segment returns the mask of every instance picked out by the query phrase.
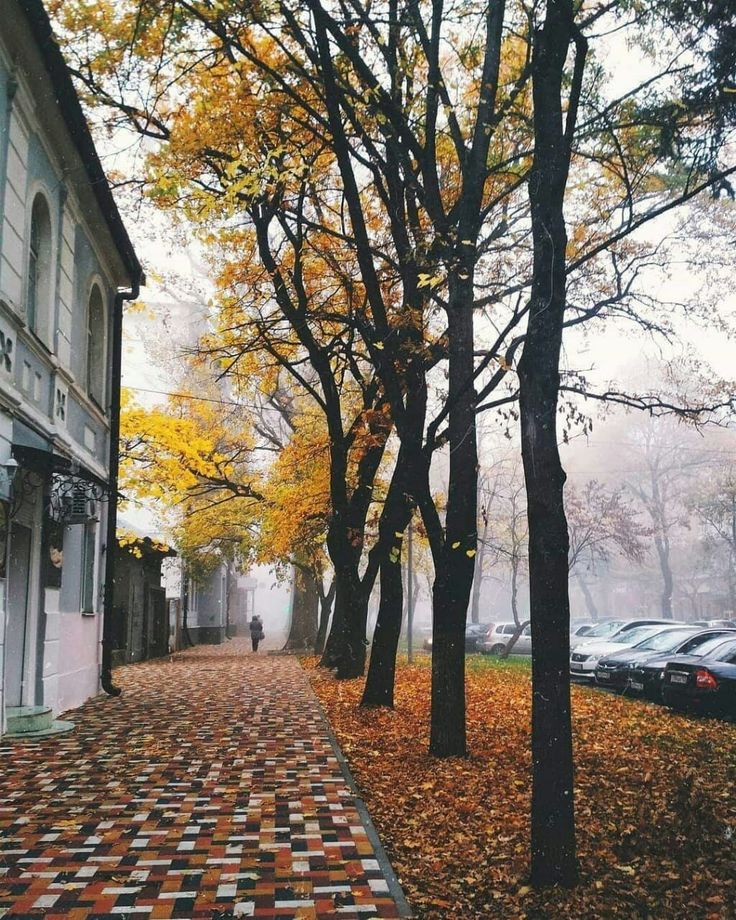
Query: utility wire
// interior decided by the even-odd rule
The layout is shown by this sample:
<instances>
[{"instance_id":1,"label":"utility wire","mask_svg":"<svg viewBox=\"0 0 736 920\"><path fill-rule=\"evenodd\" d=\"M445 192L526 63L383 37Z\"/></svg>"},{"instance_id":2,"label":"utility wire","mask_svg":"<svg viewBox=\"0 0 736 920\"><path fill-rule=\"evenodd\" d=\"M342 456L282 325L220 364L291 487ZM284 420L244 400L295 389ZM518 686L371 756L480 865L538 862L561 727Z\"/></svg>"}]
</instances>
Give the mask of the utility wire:
<instances>
[{"instance_id":1,"label":"utility wire","mask_svg":"<svg viewBox=\"0 0 736 920\"><path fill-rule=\"evenodd\" d=\"M245 403L208 397L195 396L191 394L158 390L126 385L124 383L123 388L136 392L159 395L184 399L195 401L202 401L242 408L260 409L263 407L253 404Z\"/></svg>"}]
</instances>

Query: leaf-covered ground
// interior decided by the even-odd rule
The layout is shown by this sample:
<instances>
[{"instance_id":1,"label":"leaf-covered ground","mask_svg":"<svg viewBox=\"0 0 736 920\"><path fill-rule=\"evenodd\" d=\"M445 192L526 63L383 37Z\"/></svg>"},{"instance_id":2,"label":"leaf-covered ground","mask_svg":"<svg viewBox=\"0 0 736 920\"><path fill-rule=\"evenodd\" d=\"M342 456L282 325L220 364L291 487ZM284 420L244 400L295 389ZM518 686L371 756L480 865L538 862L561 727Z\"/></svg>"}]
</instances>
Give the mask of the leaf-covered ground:
<instances>
[{"instance_id":1,"label":"leaf-covered ground","mask_svg":"<svg viewBox=\"0 0 736 920\"><path fill-rule=\"evenodd\" d=\"M417 917L438 920L485 918L548 920L555 918L696 918L708 920L736 917L736 724L672 714L662 707L577 687L573 688L576 771L576 807L581 884L572 891L554 889L539 893L527 886L530 794L530 678L528 668L513 661L505 664L469 658L467 699L470 758L439 761L428 757L429 677L427 662L399 668L395 710L358 710L362 681L339 682L307 660L311 681L328 714L342 748Z\"/></svg>"}]
</instances>

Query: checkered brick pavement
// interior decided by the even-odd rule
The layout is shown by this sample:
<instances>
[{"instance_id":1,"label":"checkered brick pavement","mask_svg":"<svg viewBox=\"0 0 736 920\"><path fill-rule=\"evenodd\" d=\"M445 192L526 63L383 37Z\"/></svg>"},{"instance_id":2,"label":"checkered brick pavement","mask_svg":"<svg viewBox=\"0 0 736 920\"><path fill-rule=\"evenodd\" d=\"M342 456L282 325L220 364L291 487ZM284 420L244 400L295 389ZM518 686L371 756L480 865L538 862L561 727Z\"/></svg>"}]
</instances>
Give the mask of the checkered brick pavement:
<instances>
[{"instance_id":1,"label":"checkered brick pavement","mask_svg":"<svg viewBox=\"0 0 736 920\"><path fill-rule=\"evenodd\" d=\"M245 654L245 642L234 640L221 647L200 647L170 660L123 667L114 674L124 693L118 700L102 696L65 715L78 725L72 733L34 742L0 742L0 916L6 920L36 917L99 920L178 918L222 920L233 917L280 918L395 918L401 915L333 748L319 706L296 659Z\"/></svg>"}]
</instances>

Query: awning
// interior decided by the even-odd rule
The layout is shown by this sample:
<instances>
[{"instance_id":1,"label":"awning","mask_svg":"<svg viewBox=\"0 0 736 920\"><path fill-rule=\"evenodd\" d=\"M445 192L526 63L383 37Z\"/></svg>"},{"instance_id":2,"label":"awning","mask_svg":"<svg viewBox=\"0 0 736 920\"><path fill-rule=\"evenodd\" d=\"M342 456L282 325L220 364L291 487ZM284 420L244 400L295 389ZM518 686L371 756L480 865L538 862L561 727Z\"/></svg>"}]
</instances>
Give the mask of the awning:
<instances>
[{"instance_id":1,"label":"awning","mask_svg":"<svg viewBox=\"0 0 736 920\"><path fill-rule=\"evenodd\" d=\"M13 418L13 423L12 440L13 446L26 447L48 452L52 451L52 446L50 441L18 418Z\"/></svg>"},{"instance_id":2,"label":"awning","mask_svg":"<svg viewBox=\"0 0 736 920\"><path fill-rule=\"evenodd\" d=\"M51 442L18 419L13 419L13 440L11 452L22 468L33 471L45 478L58 474L88 481L106 492L109 488L109 483L77 461L54 452Z\"/></svg>"}]
</instances>

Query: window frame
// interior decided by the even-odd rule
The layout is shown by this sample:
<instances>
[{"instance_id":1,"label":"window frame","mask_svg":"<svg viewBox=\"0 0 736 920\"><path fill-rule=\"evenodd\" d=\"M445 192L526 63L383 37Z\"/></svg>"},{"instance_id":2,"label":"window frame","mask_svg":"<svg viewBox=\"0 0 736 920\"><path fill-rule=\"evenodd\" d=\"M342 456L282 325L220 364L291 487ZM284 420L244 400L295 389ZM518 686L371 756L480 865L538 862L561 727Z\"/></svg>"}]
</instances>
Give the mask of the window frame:
<instances>
[{"instance_id":1,"label":"window frame","mask_svg":"<svg viewBox=\"0 0 736 920\"><path fill-rule=\"evenodd\" d=\"M55 317L53 317L56 282L56 232L51 195L42 183L34 183L29 198L30 205L27 220L26 265L23 298L23 312L27 328L49 349L49 330L53 328ZM40 201L44 206L48 232L43 239L34 242L34 229L38 227L39 221L33 219ZM45 283L39 284L39 269L46 271ZM48 245L47 264L43 264L44 242Z\"/></svg>"},{"instance_id":2,"label":"window frame","mask_svg":"<svg viewBox=\"0 0 736 920\"><path fill-rule=\"evenodd\" d=\"M85 391L88 397L99 409L103 411L107 393L108 347L108 309L105 296L106 288L99 276L95 275L91 280L87 292L85 314ZM99 297L99 319L97 331L99 335L98 347L99 371L99 379L96 386L92 376L93 366L93 346L97 340L93 333L92 323L93 313L92 309L95 292Z\"/></svg>"}]
</instances>

